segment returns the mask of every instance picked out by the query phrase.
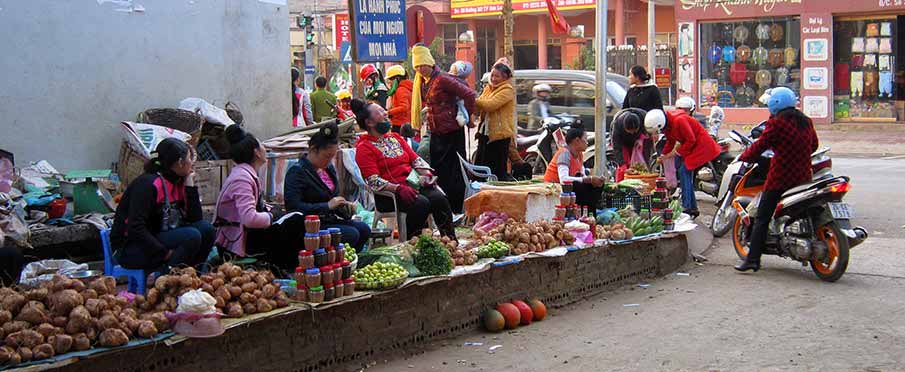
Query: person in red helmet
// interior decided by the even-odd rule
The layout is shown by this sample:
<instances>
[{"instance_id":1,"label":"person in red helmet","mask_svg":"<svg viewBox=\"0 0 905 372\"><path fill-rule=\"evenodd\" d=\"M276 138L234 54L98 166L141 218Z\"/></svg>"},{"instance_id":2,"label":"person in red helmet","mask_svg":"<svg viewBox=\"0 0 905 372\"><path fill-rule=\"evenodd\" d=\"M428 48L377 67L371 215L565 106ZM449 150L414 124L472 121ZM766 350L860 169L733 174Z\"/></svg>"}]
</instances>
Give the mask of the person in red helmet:
<instances>
[{"instance_id":1,"label":"person in red helmet","mask_svg":"<svg viewBox=\"0 0 905 372\"><path fill-rule=\"evenodd\" d=\"M387 86L384 81L383 74L372 64L367 64L362 66L359 72L359 76L362 83L363 83L366 101L376 103L386 109L389 95Z\"/></svg>"}]
</instances>

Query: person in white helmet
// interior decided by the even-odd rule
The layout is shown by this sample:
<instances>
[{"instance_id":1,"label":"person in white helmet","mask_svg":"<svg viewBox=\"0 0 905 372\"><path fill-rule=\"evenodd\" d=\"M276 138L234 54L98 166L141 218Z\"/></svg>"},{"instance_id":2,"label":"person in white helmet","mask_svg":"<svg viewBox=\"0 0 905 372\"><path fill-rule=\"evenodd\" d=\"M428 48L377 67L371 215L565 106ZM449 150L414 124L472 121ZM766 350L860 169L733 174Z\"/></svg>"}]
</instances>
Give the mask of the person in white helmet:
<instances>
[{"instance_id":1,"label":"person in white helmet","mask_svg":"<svg viewBox=\"0 0 905 372\"><path fill-rule=\"evenodd\" d=\"M541 83L534 86L532 90L535 98L530 101L528 107L528 129L536 130L541 128L543 119L550 116L551 110L550 111L549 97L552 90L550 85Z\"/></svg>"},{"instance_id":2,"label":"person in white helmet","mask_svg":"<svg viewBox=\"0 0 905 372\"><path fill-rule=\"evenodd\" d=\"M683 97L676 102L677 109L668 111L652 110L645 117L645 129L650 133L660 132L667 137L660 161L676 157L676 159L682 193L682 205L686 213L693 217L697 217L699 213L695 196L694 183L694 176L697 169L719 156L720 148L701 124L691 116L695 109L695 103L691 98Z\"/></svg>"}]
</instances>

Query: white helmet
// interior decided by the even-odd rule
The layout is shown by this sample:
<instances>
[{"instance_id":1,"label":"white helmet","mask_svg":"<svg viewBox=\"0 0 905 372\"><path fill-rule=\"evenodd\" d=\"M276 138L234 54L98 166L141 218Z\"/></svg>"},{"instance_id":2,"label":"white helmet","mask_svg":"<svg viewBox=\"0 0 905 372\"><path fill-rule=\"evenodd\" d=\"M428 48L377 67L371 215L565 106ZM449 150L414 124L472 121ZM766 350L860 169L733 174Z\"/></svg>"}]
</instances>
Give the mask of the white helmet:
<instances>
[{"instance_id":1,"label":"white helmet","mask_svg":"<svg viewBox=\"0 0 905 372\"><path fill-rule=\"evenodd\" d=\"M657 133L661 131L666 125L666 118L665 113L659 109L655 109L648 112L645 116L644 123L646 131L651 134Z\"/></svg>"},{"instance_id":2,"label":"white helmet","mask_svg":"<svg viewBox=\"0 0 905 372\"><path fill-rule=\"evenodd\" d=\"M538 84L533 87L533 91L536 95L539 92L551 92L552 90L551 86L547 84L543 83L539 84Z\"/></svg>"},{"instance_id":3,"label":"white helmet","mask_svg":"<svg viewBox=\"0 0 905 372\"><path fill-rule=\"evenodd\" d=\"M696 104L693 98L685 96L678 99L675 104L675 107L685 109L689 111L689 113L694 112L696 108Z\"/></svg>"},{"instance_id":4,"label":"white helmet","mask_svg":"<svg viewBox=\"0 0 905 372\"><path fill-rule=\"evenodd\" d=\"M484 73L481 79L481 82L484 84L490 84L491 72L487 72L485 73Z\"/></svg>"}]
</instances>

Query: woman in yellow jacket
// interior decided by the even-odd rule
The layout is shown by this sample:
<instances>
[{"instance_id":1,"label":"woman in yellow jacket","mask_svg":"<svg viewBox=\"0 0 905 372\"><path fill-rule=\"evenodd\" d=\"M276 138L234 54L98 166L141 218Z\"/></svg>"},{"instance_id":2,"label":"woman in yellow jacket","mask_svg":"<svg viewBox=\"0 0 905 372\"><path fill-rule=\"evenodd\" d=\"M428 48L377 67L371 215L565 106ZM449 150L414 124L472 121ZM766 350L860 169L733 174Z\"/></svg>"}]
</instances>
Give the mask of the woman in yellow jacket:
<instances>
[{"instance_id":1,"label":"woman in yellow jacket","mask_svg":"<svg viewBox=\"0 0 905 372\"><path fill-rule=\"evenodd\" d=\"M504 181L513 180L508 172L508 164L510 142L515 138L515 109L516 101L515 90L512 84L512 71L507 59L501 58L493 67L490 79L490 86L484 89L481 95L476 102L477 109L481 112L478 135L479 141L479 148L476 160L477 164L489 167L499 180Z\"/></svg>"}]
</instances>

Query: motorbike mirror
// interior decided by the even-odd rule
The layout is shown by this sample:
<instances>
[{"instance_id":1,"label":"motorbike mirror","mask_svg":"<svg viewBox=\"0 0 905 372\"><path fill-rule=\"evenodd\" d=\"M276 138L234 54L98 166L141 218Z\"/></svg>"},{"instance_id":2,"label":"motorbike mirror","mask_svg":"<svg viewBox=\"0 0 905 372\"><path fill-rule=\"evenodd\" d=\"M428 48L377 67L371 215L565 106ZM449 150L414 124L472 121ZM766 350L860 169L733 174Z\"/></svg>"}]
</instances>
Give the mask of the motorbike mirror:
<instances>
[{"instance_id":1,"label":"motorbike mirror","mask_svg":"<svg viewBox=\"0 0 905 372\"><path fill-rule=\"evenodd\" d=\"M742 139L742 135L738 132L735 130L731 130L728 135L731 139L740 144L744 145L746 142Z\"/></svg>"}]
</instances>

